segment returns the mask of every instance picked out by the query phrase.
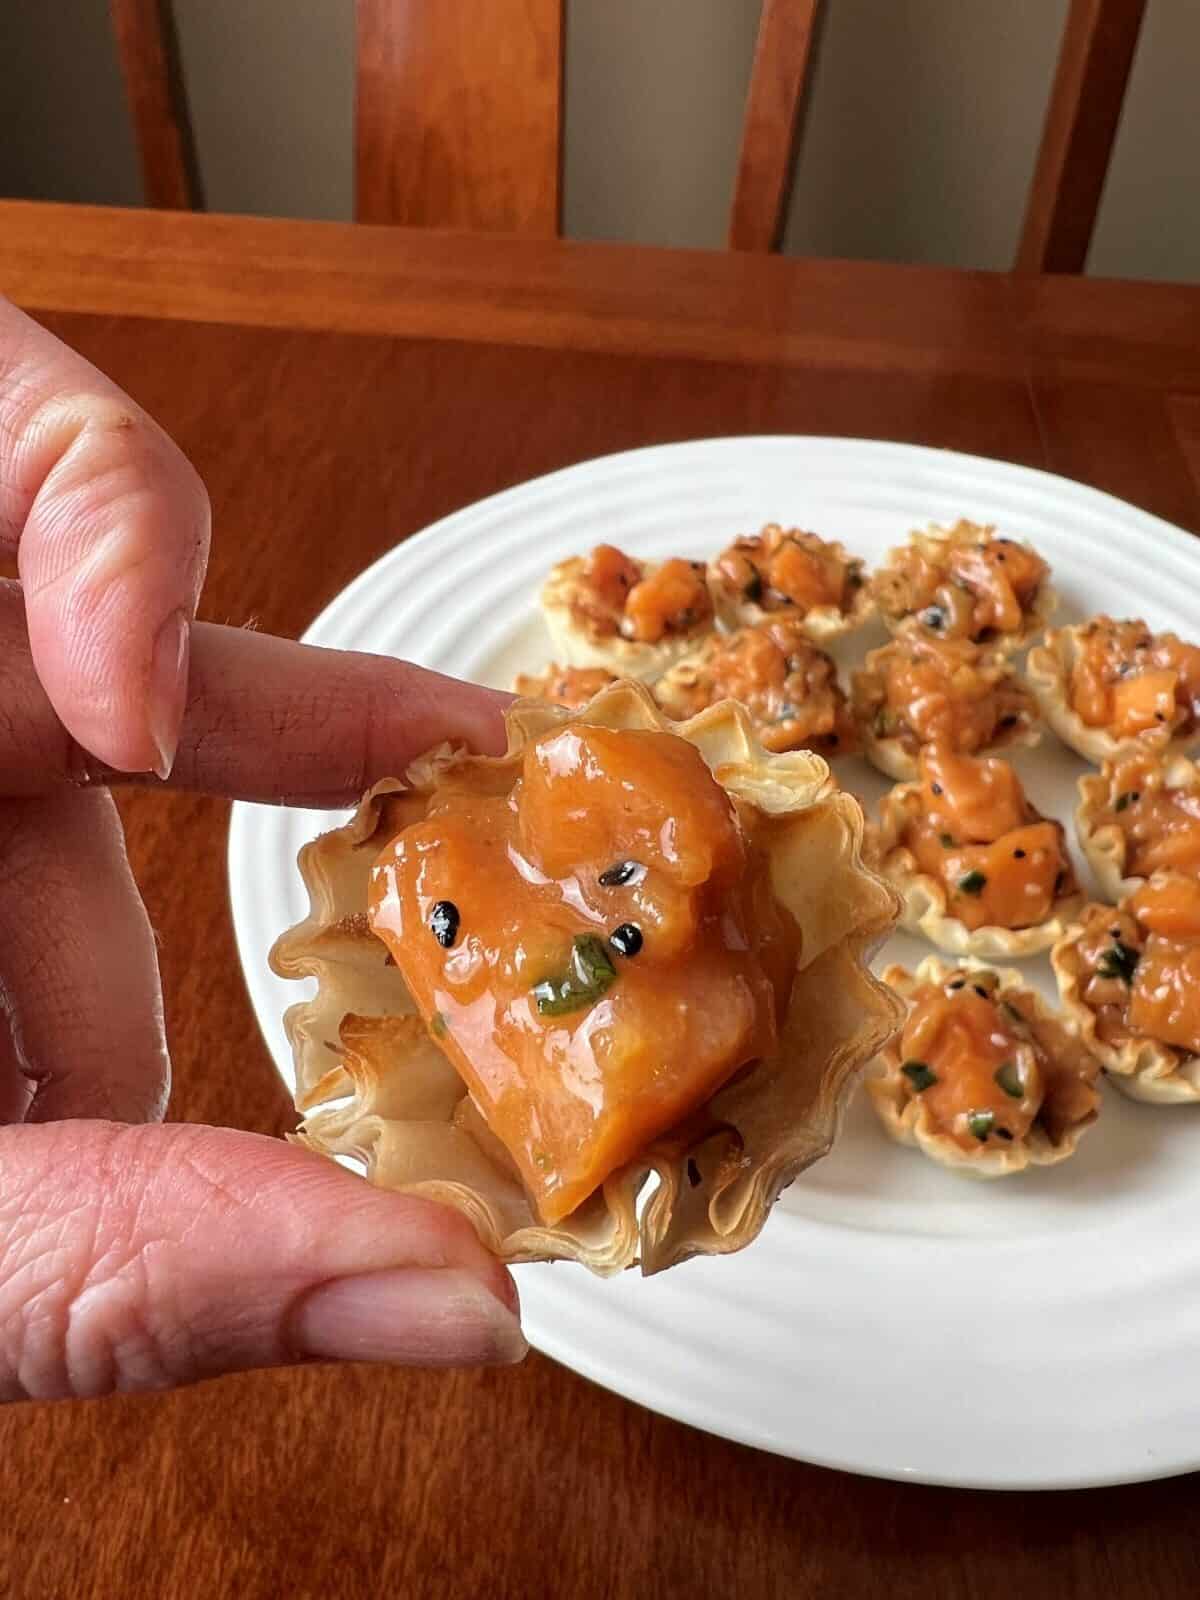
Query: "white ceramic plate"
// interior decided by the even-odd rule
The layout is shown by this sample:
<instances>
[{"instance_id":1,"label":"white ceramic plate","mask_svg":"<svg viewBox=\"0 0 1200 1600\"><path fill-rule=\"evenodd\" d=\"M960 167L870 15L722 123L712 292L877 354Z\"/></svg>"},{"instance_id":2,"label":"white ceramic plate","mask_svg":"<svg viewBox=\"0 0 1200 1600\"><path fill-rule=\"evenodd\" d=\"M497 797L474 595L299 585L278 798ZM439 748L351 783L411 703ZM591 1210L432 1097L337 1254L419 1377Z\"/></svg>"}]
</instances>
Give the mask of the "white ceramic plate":
<instances>
[{"instance_id":1,"label":"white ceramic plate","mask_svg":"<svg viewBox=\"0 0 1200 1600\"><path fill-rule=\"evenodd\" d=\"M1109 1091L1101 1119L1070 1163L996 1184L972 1184L887 1141L861 1096L834 1151L785 1193L759 1241L737 1257L695 1261L646 1282L633 1273L605 1282L569 1265L518 1269L527 1329L535 1345L590 1378L666 1415L768 1450L859 1472L968 1486L1083 1486L1165 1475L1200 1466L1200 1111L1135 1106ZM542 667L549 652L534 595L551 562L609 540L640 556L705 555L771 519L813 528L875 562L913 526L967 515L1033 541L1052 563L1066 618L1102 610L1197 634L1200 541L1119 501L1055 476L979 458L869 441L783 437L726 439L650 448L579 465L472 505L390 552L339 595L306 634L313 643L400 655L456 675L507 687L515 671ZM268 972L268 945L306 909L294 862L301 843L342 817L237 805L230 830L230 883L238 944L255 1010L281 1074L292 1074L280 1013L300 992ZM1052 741L1018 760L1037 804L1067 818L1080 765ZM861 762L838 767L844 782L872 803L884 786ZM917 942L897 936L882 958L919 959ZM1052 995L1045 959L1026 965ZM843 644L844 663L876 638Z\"/></svg>"}]
</instances>

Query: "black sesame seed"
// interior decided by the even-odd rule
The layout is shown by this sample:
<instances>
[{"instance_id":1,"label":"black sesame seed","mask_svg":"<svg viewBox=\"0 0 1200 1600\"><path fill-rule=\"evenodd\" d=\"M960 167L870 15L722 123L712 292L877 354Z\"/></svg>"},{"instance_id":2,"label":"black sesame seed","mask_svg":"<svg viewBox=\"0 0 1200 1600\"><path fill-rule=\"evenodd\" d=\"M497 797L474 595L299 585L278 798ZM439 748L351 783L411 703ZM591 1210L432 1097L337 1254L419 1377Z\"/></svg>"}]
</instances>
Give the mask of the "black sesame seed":
<instances>
[{"instance_id":1,"label":"black sesame seed","mask_svg":"<svg viewBox=\"0 0 1200 1600\"><path fill-rule=\"evenodd\" d=\"M452 901L444 900L438 902L433 906L430 917L430 928L439 944L444 948L451 948L456 940L460 923L460 912Z\"/></svg>"},{"instance_id":2,"label":"black sesame seed","mask_svg":"<svg viewBox=\"0 0 1200 1600\"><path fill-rule=\"evenodd\" d=\"M700 1171L694 1158L688 1158L686 1169L689 1183L692 1187L698 1187L702 1180Z\"/></svg>"},{"instance_id":3,"label":"black sesame seed","mask_svg":"<svg viewBox=\"0 0 1200 1600\"><path fill-rule=\"evenodd\" d=\"M981 985L972 985L975 993L985 1000L989 998L989 992Z\"/></svg>"},{"instance_id":4,"label":"black sesame seed","mask_svg":"<svg viewBox=\"0 0 1200 1600\"><path fill-rule=\"evenodd\" d=\"M1026 858L1027 852L1021 848L1014 849L1014 859L1022 859Z\"/></svg>"},{"instance_id":5,"label":"black sesame seed","mask_svg":"<svg viewBox=\"0 0 1200 1600\"><path fill-rule=\"evenodd\" d=\"M951 982L948 987L952 990L960 990L965 987L966 979L959 979Z\"/></svg>"},{"instance_id":6,"label":"black sesame seed","mask_svg":"<svg viewBox=\"0 0 1200 1600\"><path fill-rule=\"evenodd\" d=\"M606 887L624 886L630 882L640 870L640 864L632 860L624 860L614 864L600 874L598 880L600 885Z\"/></svg>"},{"instance_id":7,"label":"black sesame seed","mask_svg":"<svg viewBox=\"0 0 1200 1600\"><path fill-rule=\"evenodd\" d=\"M997 1137L1008 1142L1012 1142L1014 1138L1013 1132L1003 1127L998 1127L993 1130Z\"/></svg>"},{"instance_id":8,"label":"black sesame seed","mask_svg":"<svg viewBox=\"0 0 1200 1600\"><path fill-rule=\"evenodd\" d=\"M618 954L628 959L637 955L644 945L642 930L636 924L625 923L616 928L609 937L609 943Z\"/></svg>"},{"instance_id":9,"label":"black sesame seed","mask_svg":"<svg viewBox=\"0 0 1200 1600\"><path fill-rule=\"evenodd\" d=\"M944 791L940 784L935 783L931 785L931 793L936 797L941 797Z\"/></svg>"},{"instance_id":10,"label":"black sesame seed","mask_svg":"<svg viewBox=\"0 0 1200 1600\"><path fill-rule=\"evenodd\" d=\"M1006 714L999 719L998 727L1001 729L1008 729L1016 725L1019 719L1015 714Z\"/></svg>"}]
</instances>

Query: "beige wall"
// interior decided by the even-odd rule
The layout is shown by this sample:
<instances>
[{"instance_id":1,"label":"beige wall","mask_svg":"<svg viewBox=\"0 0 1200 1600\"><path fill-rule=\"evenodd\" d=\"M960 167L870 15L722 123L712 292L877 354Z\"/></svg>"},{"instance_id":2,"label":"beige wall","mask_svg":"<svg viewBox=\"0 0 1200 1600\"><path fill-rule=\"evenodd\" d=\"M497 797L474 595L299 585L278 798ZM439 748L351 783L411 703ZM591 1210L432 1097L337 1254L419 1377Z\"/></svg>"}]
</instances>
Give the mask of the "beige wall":
<instances>
[{"instance_id":1,"label":"beige wall","mask_svg":"<svg viewBox=\"0 0 1200 1600\"><path fill-rule=\"evenodd\" d=\"M785 244L789 251L1004 267L1012 255L1067 0L829 0ZM568 0L565 226L572 236L718 246L722 240L758 13L757 0ZM338 218L351 214L353 0L174 0L207 201L215 209ZM102 0L0 0L0 193L134 204L140 187ZM1090 264L1093 272L1200 280L1200 137L1195 122L1195 83L1200 63L1200 2L1152 0Z\"/></svg>"}]
</instances>

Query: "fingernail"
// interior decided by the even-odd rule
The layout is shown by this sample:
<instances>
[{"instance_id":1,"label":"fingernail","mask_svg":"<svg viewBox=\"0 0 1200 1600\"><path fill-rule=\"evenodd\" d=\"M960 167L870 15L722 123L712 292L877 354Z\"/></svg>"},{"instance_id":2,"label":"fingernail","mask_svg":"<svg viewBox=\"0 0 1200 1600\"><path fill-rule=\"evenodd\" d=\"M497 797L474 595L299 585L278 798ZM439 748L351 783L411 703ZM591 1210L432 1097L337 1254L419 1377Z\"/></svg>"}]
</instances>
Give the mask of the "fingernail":
<instances>
[{"instance_id":1,"label":"fingernail","mask_svg":"<svg viewBox=\"0 0 1200 1600\"><path fill-rule=\"evenodd\" d=\"M149 689L148 716L150 733L158 756L153 770L162 780L168 778L174 763L186 698L190 633L189 617L183 610L176 610L164 623L156 636L153 651Z\"/></svg>"},{"instance_id":2,"label":"fingernail","mask_svg":"<svg viewBox=\"0 0 1200 1600\"><path fill-rule=\"evenodd\" d=\"M454 1366L518 1363L528 1348L516 1316L472 1274L456 1269L389 1269L329 1282L311 1291L292 1312L291 1341L299 1354L308 1358Z\"/></svg>"}]
</instances>

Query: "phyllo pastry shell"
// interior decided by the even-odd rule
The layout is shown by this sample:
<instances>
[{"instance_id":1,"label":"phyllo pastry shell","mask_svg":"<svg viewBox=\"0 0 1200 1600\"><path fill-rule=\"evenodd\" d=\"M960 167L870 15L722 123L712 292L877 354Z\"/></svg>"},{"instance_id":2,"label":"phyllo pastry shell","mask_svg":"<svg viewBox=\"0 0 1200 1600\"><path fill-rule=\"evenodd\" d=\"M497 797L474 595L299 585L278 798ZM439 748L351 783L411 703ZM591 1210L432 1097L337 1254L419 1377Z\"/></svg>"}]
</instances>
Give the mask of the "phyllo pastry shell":
<instances>
[{"instance_id":1,"label":"phyllo pastry shell","mask_svg":"<svg viewBox=\"0 0 1200 1600\"><path fill-rule=\"evenodd\" d=\"M513 684L514 693L523 698L548 701L570 709L576 709L585 705L600 691L618 680L615 674L601 667L562 667L553 662L543 673L535 675L521 674L516 677Z\"/></svg>"},{"instance_id":2,"label":"phyllo pastry shell","mask_svg":"<svg viewBox=\"0 0 1200 1600\"><path fill-rule=\"evenodd\" d=\"M599 545L587 557L574 557L553 567L540 594L541 610L557 656L573 668L603 668L617 676L653 683L673 662L692 652L715 625L704 563L675 557L659 563L637 561L610 545Z\"/></svg>"},{"instance_id":3,"label":"phyllo pastry shell","mask_svg":"<svg viewBox=\"0 0 1200 1600\"><path fill-rule=\"evenodd\" d=\"M889 552L886 564L875 572L872 589L880 611L890 631L917 631L931 638L963 640L1007 653L1019 649L1040 632L1056 603L1046 562L1027 544L996 536L994 528L961 519L950 528L935 526L912 532L908 543Z\"/></svg>"},{"instance_id":4,"label":"phyllo pastry shell","mask_svg":"<svg viewBox=\"0 0 1200 1600\"><path fill-rule=\"evenodd\" d=\"M1105 1067L1113 1083L1130 1098L1160 1104L1182 1104L1200 1101L1200 881L1174 873L1156 873L1117 907L1088 904L1080 919L1054 947L1051 958L1062 1002L1085 1044Z\"/></svg>"},{"instance_id":5,"label":"phyllo pastry shell","mask_svg":"<svg viewBox=\"0 0 1200 1600\"><path fill-rule=\"evenodd\" d=\"M867 1090L885 1129L896 1141L914 1146L933 1161L974 1177L995 1178L1067 1160L1099 1113L1098 1063L1015 969L993 969L970 958L954 967L931 955L912 974L901 966L889 966L882 975L909 1009L901 1032L883 1051L867 1075Z\"/></svg>"},{"instance_id":6,"label":"phyllo pastry shell","mask_svg":"<svg viewBox=\"0 0 1200 1600\"><path fill-rule=\"evenodd\" d=\"M911 780L917 777L919 749L936 742L959 754L975 754L1038 743L1041 731L1035 701L1001 654L986 652L966 641L931 639L915 633L894 638L890 643L869 653L862 667L852 676L852 704L864 753L876 767L897 780Z\"/></svg>"},{"instance_id":7,"label":"phyllo pastry shell","mask_svg":"<svg viewBox=\"0 0 1200 1600\"><path fill-rule=\"evenodd\" d=\"M755 1238L779 1192L832 1145L848 1090L897 1025L899 1004L865 965L899 910L894 892L861 863L862 813L855 799L832 788L824 762L807 752L770 756L754 738L745 712L727 701L678 726L666 722L642 687L623 682L578 711L520 701L508 711L508 753L493 759L440 748L367 794L351 822L306 846L299 859L311 911L272 951L277 973L317 979L316 997L290 1009L285 1020L295 1057L301 1141L322 1153L358 1159L372 1182L456 1206L506 1262L570 1258L606 1274L639 1262L648 1274L694 1255L737 1251ZM634 1150L627 1143L638 1127L654 1128Z\"/></svg>"},{"instance_id":8,"label":"phyllo pastry shell","mask_svg":"<svg viewBox=\"0 0 1200 1600\"><path fill-rule=\"evenodd\" d=\"M1042 816L1027 799L1014 770L1000 758L956 756L934 745L921 751L919 782L898 785L880 801L880 823L872 838L871 859L900 892L904 905L900 924L951 954L1006 959L1025 957L1049 948L1064 932L1069 918L1081 902L1060 823Z\"/></svg>"},{"instance_id":9,"label":"phyllo pastry shell","mask_svg":"<svg viewBox=\"0 0 1200 1600\"><path fill-rule=\"evenodd\" d=\"M874 607L862 560L851 556L839 542L824 540L815 533L768 523L759 534L740 537L709 564L708 577L716 613L722 624L730 629L757 623L780 613L798 620L809 639L821 643L859 628L873 615Z\"/></svg>"},{"instance_id":10,"label":"phyllo pastry shell","mask_svg":"<svg viewBox=\"0 0 1200 1600\"><path fill-rule=\"evenodd\" d=\"M855 730L833 660L808 640L802 619L781 613L726 635L712 635L697 653L675 666L656 684L653 696L670 717L683 720L727 698L740 703L749 713L755 735L769 752L811 749L827 757L850 753L858 748Z\"/></svg>"},{"instance_id":11,"label":"phyllo pastry shell","mask_svg":"<svg viewBox=\"0 0 1200 1600\"><path fill-rule=\"evenodd\" d=\"M1200 876L1200 768L1185 756L1141 752L1103 765L1100 774L1087 774L1079 780L1079 803L1076 813L1077 837L1104 896L1114 902L1135 891L1154 871L1173 870Z\"/></svg>"},{"instance_id":12,"label":"phyllo pastry shell","mask_svg":"<svg viewBox=\"0 0 1200 1600\"><path fill-rule=\"evenodd\" d=\"M1152 634L1143 622L1098 616L1085 623L1048 631L1044 643L1030 651L1026 666L1027 676L1046 722L1069 748L1096 765L1140 750L1183 751L1200 738L1200 647L1184 642L1172 633Z\"/></svg>"}]
</instances>

